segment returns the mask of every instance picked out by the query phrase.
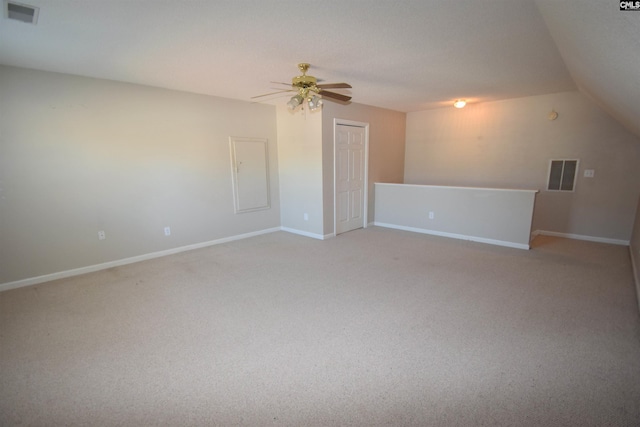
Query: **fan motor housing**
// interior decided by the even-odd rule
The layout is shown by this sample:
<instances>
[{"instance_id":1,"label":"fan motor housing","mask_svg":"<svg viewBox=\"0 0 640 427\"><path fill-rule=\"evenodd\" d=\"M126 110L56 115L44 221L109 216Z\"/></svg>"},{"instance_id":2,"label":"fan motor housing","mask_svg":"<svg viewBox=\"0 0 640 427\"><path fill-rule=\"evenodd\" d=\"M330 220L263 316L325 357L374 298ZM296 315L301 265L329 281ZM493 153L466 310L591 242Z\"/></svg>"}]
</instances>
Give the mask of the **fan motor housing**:
<instances>
[{"instance_id":1,"label":"fan motor housing","mask_svg":"<svg viewBox=\"0 0 640 427\"><path fill-rule=\"evenodd\" d=\"M293 78L292 81L292 85L299 88L306 88L315 86L317 82L316 78L312 76L302 75L303 76L298 76Z\"/></svg>"}]
</instances>

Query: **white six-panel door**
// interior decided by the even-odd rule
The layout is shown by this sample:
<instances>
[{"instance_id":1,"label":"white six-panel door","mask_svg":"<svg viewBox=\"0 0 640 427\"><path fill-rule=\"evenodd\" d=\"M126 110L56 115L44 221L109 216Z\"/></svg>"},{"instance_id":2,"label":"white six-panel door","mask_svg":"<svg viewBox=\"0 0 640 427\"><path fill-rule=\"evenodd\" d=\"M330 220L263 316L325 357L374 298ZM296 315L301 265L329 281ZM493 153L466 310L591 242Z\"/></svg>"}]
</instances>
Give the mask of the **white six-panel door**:
<instances>
[{"instance_id":1,"label":"white six-panel door","mask_svg":"<svg viewBox=\"0 0 640 427\"><path fill-rule=\"evenodd\" d=\"M336 202L336 234L347 232L364 226L365 198L366 146L366 134L365 127L337 124L335 134L335 154Z\"/></svg>"}]
</instances>

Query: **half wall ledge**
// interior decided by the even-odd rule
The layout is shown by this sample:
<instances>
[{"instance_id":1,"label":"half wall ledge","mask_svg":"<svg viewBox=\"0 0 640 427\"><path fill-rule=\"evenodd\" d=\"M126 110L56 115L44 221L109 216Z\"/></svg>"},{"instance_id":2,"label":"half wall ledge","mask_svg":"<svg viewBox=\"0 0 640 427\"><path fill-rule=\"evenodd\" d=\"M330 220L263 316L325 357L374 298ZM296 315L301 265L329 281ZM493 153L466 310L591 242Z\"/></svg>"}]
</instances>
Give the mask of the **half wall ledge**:
<instances>
[{"instance_id":1,"label":"half wall ledge","mask_svg":"<svg viewBox=\"0 0 640 427\"><path fill-rule=\"evenodd\" d=\"M478 242L529 250L535 199L538 190L462 187L406 184L375 183L375 225L379 226Z\"/></svg>"}]
</instances>

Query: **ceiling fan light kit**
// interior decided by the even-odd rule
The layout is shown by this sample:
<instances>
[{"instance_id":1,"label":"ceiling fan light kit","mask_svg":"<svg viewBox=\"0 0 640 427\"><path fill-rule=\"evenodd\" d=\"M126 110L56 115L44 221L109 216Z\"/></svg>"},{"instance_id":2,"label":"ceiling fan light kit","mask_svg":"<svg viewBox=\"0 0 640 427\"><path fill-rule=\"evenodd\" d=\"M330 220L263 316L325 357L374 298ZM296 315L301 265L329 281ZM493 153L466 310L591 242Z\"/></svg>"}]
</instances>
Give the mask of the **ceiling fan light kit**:
<instances>
[{"instance_id":1,"label":"ceiling fan light kit","mask_svg":"<svg viewBox=\"0 0 640 427\"><path fill-rule=\"evenodd\" d=\"M297 65L302 74L292 78L291 89L282 91L283 92L298 92L287 102L287 106L290 111L295 111L298 107L306 105L310 111L314 111L320 108L323 104L322 98L331 99L346 102L352 100L349 96L325 90L328 89L350 89L351 85L344 83L337 83L317 84L317 78L306 74L310 66L308 63L301 63ZM259 95L251 99L275 94L280 92L269 93L271 94Z\"/></svg>"},{"instance_id":2,"label":"ceiling fan light kit","mask_svg":"<svg viewBox=\"0 0 640 427\"><path fill-rule=\"evenodd\" d=\"M303 101L303 97L300 95L296 95L291 98L287 104L289 110L293 111L294 110L300 105L301 105Z\"/></svg>"},{"instance_id":3,"label":"ceiling fan light kit","mask_svg":"<svg viewBox=\"0 0 640 427\"><path fill-rule=\"evenodd\" d=\"M321 99L318 95L314 95L308 99L308 105L311 111L314 111L322 106L323 103Z\"/></svg>"}]
</instances>

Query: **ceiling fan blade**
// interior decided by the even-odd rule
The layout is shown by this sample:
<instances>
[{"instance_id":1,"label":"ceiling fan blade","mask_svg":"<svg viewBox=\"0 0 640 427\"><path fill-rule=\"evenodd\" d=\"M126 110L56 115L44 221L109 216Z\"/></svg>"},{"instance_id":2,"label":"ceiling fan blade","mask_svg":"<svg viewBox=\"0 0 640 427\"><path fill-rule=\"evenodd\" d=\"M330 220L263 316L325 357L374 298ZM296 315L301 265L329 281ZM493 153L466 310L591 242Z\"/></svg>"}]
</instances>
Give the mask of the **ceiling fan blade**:
<instances>
[{"instance_id":1,"label":"ceiling fan blade","mask_svg":"<svg viewBox=\"0 0 640 427\"><path fill-rule=\"evenodd\" d=\"M336 99L337 100L346 102L351 100L351 97L333 92L328 91L324 90L321 90L319 94L323 97Z\"/></svg>"},{"instance_id":2,"label":"ceiling fan blade","mask_svg":"<svg viewBox=\"0 0 640 427\"><path fill-rule=\"evenodd\" d=\"M250 99L254 99L267 96L273 95L285 92L292 92L295 90L291 89L287 89L289 90L280 90L276 92L273 92L261 95L251 97Z\"/></svg>"},{"instance_id":3,"label":"ceiling fan blade","mask_svg":"<svg viewBox=\"0 0 640 427\"><path fill-rule=\"evenodd\" d=\"M328 83L326 84L321 84L315 85L319 88L324 89L343 88L352 88L351 84L345 83Z\"/></svg>"},{"instance_id":4,"label":"ceiling fan blade","mask_svg":"<svg viewBox=\"0 0 640 427\"><path fill-rule=\"evenodd\" d=\"M251 100L251 103L259 104L268 103L284 97L290 97L291 95L287 93L283 94L277 94L272 97L268 97L257 99Z\"/></svg>"}]
</instances>

